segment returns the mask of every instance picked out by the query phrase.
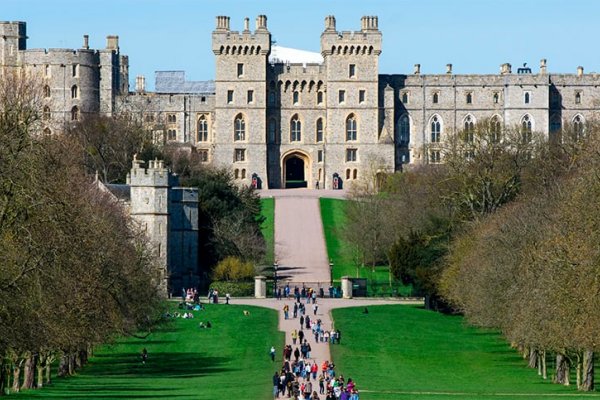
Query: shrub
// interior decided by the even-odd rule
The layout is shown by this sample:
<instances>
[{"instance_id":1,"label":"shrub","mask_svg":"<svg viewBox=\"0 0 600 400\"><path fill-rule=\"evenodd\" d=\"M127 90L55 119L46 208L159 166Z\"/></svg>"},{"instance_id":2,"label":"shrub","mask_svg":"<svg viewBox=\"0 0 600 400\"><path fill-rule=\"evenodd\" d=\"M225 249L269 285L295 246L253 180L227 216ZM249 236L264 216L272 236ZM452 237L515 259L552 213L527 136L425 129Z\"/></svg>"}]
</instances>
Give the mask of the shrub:
<instances>
[{"instance_id":1,"label":"shrub","mask_svg":"<svg viewBox=\"0 0 600 400\"><path fill-rule=\"evenodd\" d=\"M232 296L237 297L246 297L254 295L254 282L233 282L213 281L210 286L213 289L218 290L220 297L224 298L225 294L228 293Z\"/></svg>"},{"instance_id":2,"label":"shrub","mask_svg":"<svg viewBox=\"0 0 600 400\"><path fill-rule=\"evenodd\" d=\"M216 281L239 282L252 280L255 274L254 266L249 262L244 262L238 258L234 257L227 257L218 263L213 272L213 279Z\"/></svg>"}]
</instances>

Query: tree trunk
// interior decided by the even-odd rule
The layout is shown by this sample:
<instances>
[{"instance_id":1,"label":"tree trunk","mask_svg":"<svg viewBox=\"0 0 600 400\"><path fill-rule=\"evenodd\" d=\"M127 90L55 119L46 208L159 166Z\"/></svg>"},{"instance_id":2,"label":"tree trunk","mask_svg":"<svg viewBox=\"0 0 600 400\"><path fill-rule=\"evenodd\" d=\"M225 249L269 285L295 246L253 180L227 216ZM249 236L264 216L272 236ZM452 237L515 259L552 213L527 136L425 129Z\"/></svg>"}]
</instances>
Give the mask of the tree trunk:
<instances>
[{"instance_id":1,"label":"tree trunk","mask_svg":"<svg viewBox=\"0 0 600 400\"><path fill-rule=\"evenodd\" d=\"M11 391L15 393L19 392L20 386L20 372L21 370L20 363L16 363L13 367L13 379Z\"/></svg>"},{"instance_id":2,"label":"tree trunk","mask_svg":"<svg viewBox=\"0 0 600 400\"><path fill-rule=\"evenodd\" d=\"M557 352L556 361L556 373L554 382L560 384L567 386L570 384L569 376L570 372L570 363L567 357L563 354Z\"/></svg>"},{"instance_id":3,"label":"tree trunk","mask_svg":"<svg viewBox=\"0 0 600 400\"><path fill-rule=\"evenodd\" d=\"M8 381L9 377L8 372L8 365L0 361L0 396L6 395L6 391L8 387Z\"/></svg>"},{"instance_id":4,"label":"tree trunk","mask_svg":"<svg viewBox=\"0 0 600 400\"><path fill-rule=\"evenodd\" d=\"M23 372L23 381L20 389L29 389L33 388L34 380L34 374L36 362L36 356L29 354L25 360Z\"/></svg>"},{"instance_id":5,"label":"tree trunk","mask_svg":"<svg viewBox=\"0 0 600 400\"><path fill-rule=\"evenodd\" d=\"M582 361L582 357L580 352L576 352L576 359L577 357L576 366L576 385L579 390L581 386L581 375Z\"/></svg>"},{"instance_id":6,"label":"tree trunk","mask_svg":"<svg viewBox=\"0 0 600 400\"><path fill-rule=\"evenodd\" d=\"M583 391L594 391L594 352L587 350L583 354L583 358L582 379L581 386L578 388Z\"/></svg>"},{"instance_id":7,"label":"tree trunk","mask_svg":"<svg viewBox=\"0 0 600 400\"><path fill-rule=\"evenodd\" d=\"M533 369L537 367L538 355L538 351L532 348L528 350L530 351L529 352L528 367Z\"/></svg>"},{"instance_id":8,"label":"tree trunk","mask_svg":"<svg viewBox=\"0 0 600 400\"><path fill-rule=\"evenodd\" d=\"M41 388L42 388L44 384L43 379L44 381L44 375L45 361L41 357L36 366L37 377L36 382L36 388L40 389Z\"/></svg>"},{"instance_id":9,"label":"tree trunk","mask_svg":"<svg viewBox=\"0 0 600 400\"><path fill-rule=\"evenodd\" d=\"M67 376L69 374L68 361L69 356L65 353L60 358L58 369L58 373L57 373L59 377Z\"/></svg>"},{"instance_id":10,"label":"tree trunk","mask_svg":"<svg viewBox=\"0 0 600 400\"><path fill-rule=\"evenodd\" d=\"M47 384L51 383L51 362L48 360L47 360L45 368L45 376L44 383Z\"/></svg>"},{"instance_id":11,"label":"tree trunk","mask_svg":"<svg viewBox=\"0 0 600 400\"><path fill-rule=\"evenodd\" d=\"M68 357L68 375L70 376L74 375L75 371L76 354L75 353L71 353Z\"/></svg>"},{"instance_id":12,"label":"tree trunk","mask_svg":"<svg viewBox=\"0 0 600 400\"><path fill-rule=\"evenodd\" d=\"M542 377L545 381L547 378L547 369L546 354L546 350L542 351L541 361L542 367Z\"/></svg>"}]
</instances>

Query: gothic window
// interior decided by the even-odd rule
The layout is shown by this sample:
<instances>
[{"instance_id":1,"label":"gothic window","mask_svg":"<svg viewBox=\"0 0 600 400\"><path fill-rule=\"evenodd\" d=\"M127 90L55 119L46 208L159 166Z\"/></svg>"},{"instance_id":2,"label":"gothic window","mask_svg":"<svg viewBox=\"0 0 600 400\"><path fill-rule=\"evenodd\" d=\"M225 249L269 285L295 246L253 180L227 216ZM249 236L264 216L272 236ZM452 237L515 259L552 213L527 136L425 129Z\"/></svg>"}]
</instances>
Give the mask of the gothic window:
<instances>
[{"instance_id":1,"label":"gothic window","mask_svg":"<svg viewBox=\"0 0 600 400\"><path fill-rule=\"evenodd\" d=\"M205 163L208 162L208 150L206 149L199 149L198 152L199 157L200 161L201 162Z\"/></svg>"},{"instance_id":2,"label":"gothic window","mask_svg":"<svg viewBox=\"0 0 600 400\"><path fill-rule=\"evenodd\" d=\"M71 120L74 121L78 121L79 119L79 110L77 106L73 106L71 110Z\"/></svg>"},{"instance_id":3,"label":"gothic window","mask_svg":"<svg viewBox=\"0 0 600 400\"><path fill-rule=\"evenodd\" d=\"M531 98L531 93L529 91L525 91L527 92L524 92L524 104L530 104Z\"/></svg>"},{"instance_id":4,"label":"gothic window","mask_svg":"<svg viewBox=\"0 0 600 400\"><path fill-rule=\"evenodd\" d=\"M245 149L235 149L234 152L234 162L244 162L245 160Z\"/></svg>"},{"instance_id":5,"label":"gothic window","mask_svg":"<svg viewBox=\"0 0 600 400\"><path fill-rule=\"evenodd\" d=\"M431 120L431 142L434 143L438 143L440 142L441 134L441 122L440 118L436 115Z\"/></svg>"},{"instance_id":6,"label":"gothic window","mask_svg":"<svg viewBox=\"0 0 600 400\"><path fill-rule=\"evenodd\" d=\"M346 180L349 180L351 175L351 169L346 169L345 174Z\"/></svg>"},{"instance_id":7,"label":"gothic window","mask_svg":"<svg viewBox=\"0 0 600 400\"><path fill-rule=\"evenodd\" d=\"M346 149L346 162L356 162L357 160L357 149Z\"/></svg>"},{"instance_id":8,"label":"gothic window","mask_svg":"<svg viewBox=\"0 0 600 400\"><path fill-rule=\"evenodd\" d=\"M276 120L272 118L269 120L268 129L268 138L267 138L269 143L275 143L276 141L276 131L277 127Z\"/></svg>"},{"instance_id":9,"label":"gothic window","mask_svg":"<svg viewBox=\"0 0 600 400\"><path fill-rule=\"evenodd\" d=\"M473 100L473 94L471 92L467 92L466 97L466 104L472 104Z\"/></svg>"},{"instance_id":10,"label":"gothic window","mask_svg":"<svg viewBox=\"0 0 600 400\"><path fill-rule=\"evenodd\" d=\"M401 93L401 99L402 103L407 104L408 104L410 99L410 95L409 92L406 91Z\"/></svg>"},{"instance_id":11,"label":"gothic window","mask_svg":"<svg viewBox=\"0 0 600 400\"><path fill-rule=\"evenodd\" d=\"M530 116L529 115L525 115L522 119L521 124L521 130L522 142L525 143L530 143L532 139L532 121Z\"/></svg>"},{"instance_id":12,"label":"gothic window","mask_svg":"<svg viewBox=\"0 0 600 400\"><path fill-rule=\"evenodd\" d=\"M299 93L298 91L294 91L293 94L293 104L295 105L299 104Z\"/></svg>"},{"instance_id":13,"label":"gothic window","mask_svg":"<svg viewBox=\"0 0 600 400\"><path fill-rule=\"evenodd\" d=\"M237 179L235 180L239 179L239 169L235 169L234 172L234 179Z\"/></svg>"},{"instance_id":14,"label":"gothic window","mask_svg":"<svg viewBox=\"0 0 600 400\"><path fill-rule=\"evenodd\" d=\"M199 142L204 142L208 141L208 125L206 117L203 115L198 119L197 140Z\"/></svg>"},{"instance_id":15,"label":"gothic window","mask_svg":"<svg viewBox=\"0 0 600 400\"><path fill-rule=\"evenodd\" d=\"M167 134L168 139L169 141L173 141L177 139L177 130L175 129L168 129Z\"/></svg>"},{"instance_id":16,"label":"gothic window","mask_svg":"<svg viewBox=\"0 0 600 400\"><path fill-rule=\"evenodd\" d=\"M345 101L345 90L339 90L338 95L338 100L339 104L343 104Z\"/></svg>"},{"instance_id":17,"label":"gothic window","mask_svg":"<svg viewBox=\"0 0 600 400\"><path fill-rule=\"evenodd\" d=\"M498 104L499 102L499 94L498 92L494 92L493 95L493 102L494 104Z\"/></svg>"},{"instance_id":18,"label":"gothic window","mask_svg":"<svg viewBox=\"0 0 600 400\"><path fill-rule=\"evenodd\" d=\"M71 98L73 99L77 99L79 94L77 85L73 85L71 89Z\"/></svg>"},{"instance_id":19,"label":"gothic window","mask_svg":"<svg viewBox=\"0 0 600 400\"><path fill-rule=\"evenodd\" d=\"M353 115L355 114L351 114L347 117L346 122L346 140L349 141L356 141L357 139L357 124L356 117Z\"/></svg>"},{"instance_id":20,"label":"gothic window","mask_svg":"<svg viewBox=\"0 0 600 400\"><path fill-rule=\"evenodd\" d=\"M359 90L359 103L361 104L365 102L366 92L365 90Z\"/></svg>"},{"instance_id":21,"label":"gothic window","mask_svg":"<svg viewBox=\"0 0 600 400\"><path fill-rule=\"evenodd\" d=\"M51 115L50 108L48 106L44 106L43 110L42 119L46 121L50 119Z\"/></svg>"},{"instance_id":22,"label":"gothic window","mask_svg":"<svg viewBox=\"0 0 600 400\"><path fill-rule=\"evenodd\" d=\"M73 66L72 64L72 75L73 77L77 77L78 76L79 66L78 64L74 64Z\"/></svg>"},{"instance_id":23,"label":"gothic window","mask_svg":"<svg viewBox=\"0 0 600 400\"><path fill-rule=\"evenodd\" d=\"M323 140L323 120L322 118L318 118L316 124L316 142L322 142Z\"/></svg>"},{"instance_id":24,"label":"gothic window","mask_svg":"<svg viewBox=\"0 0 600 400\"><path fill-rule=\"evenodd\" d=\"M241 172L241 179L246 179L246 169L242 169Z\"/></svg>"},{"instance_id":25,"label":"gothic window","mask_svg":"<svg viewBox=\"0 0 600 400\"><path fill-rule=\"evenodd\" d=\"M575 95L575 104L581 104L581 92L576 92Z\"/></svg>"},{"instance_id":26,"label":"gothic window","mask_svg":"<svg viewBox=\"0 0 600 400\"><path fill-rule=\"evenodd\" d=\"M301 141L301 122L297 115L294 115L291 121L290 126L290 141L293 142L297 142Z\"/></svg>"},{"instance_id":27,"label":"gothic window","mask_svg":"<svg viewBox=\"0 0 600 400\"><path fill-rule=\"evenodd\" d=\"M317 104L319 105L323 104L323 93L324 92L320 91L318 92L317 93Z\"/></svg>"},{"instance_id":28,"label":"gothic window","mask_svg":"<svg viewBox=\"0 0 600 400\"><path fill-rule=\"evenodd\" d=\"M468 115L465 119L464 124L464 129L465 141L469 143L472 143L474 139L474 122L472 116Z\"/></svg>"},{"instance_id":29,"label":"gothic window","mask_svg":"<svg viewBox=\"0 0 600 400\"><path fill-rule=\"evenodd\" d=\"M432 150L430 153L430 163L436 164L441 162L441 152L438 150Z\"/></svg>"},{"instance_id":30,"label":"gothic window","mask_svg":"<svg viewBox=\"0 0 600 400\"><path fill-rule=\"evenodd\" d=\"M234 122L234 141L242 141L246 139L246 125L245 120L242 114L238 114L235 119Z\"/></svg>"},{"instance_id":31,"label":"gothic window","mask_svg":"<svg viewBox=\"0 0 600 400\"><path fill-rule=\"evenodd\" d=\"M167 122L170 124L175 124L176 122L176 115L174 114L168 114L167 117Z\"/></svg>"},{"instance_id":32,"label":"gothic window","mask_svg":"<svg viewBox=\"0 0 600 400\"><path fill-rule=\"evenodd\" d=\"M439 93L434 91L432 100L433 104L438 104L439 100Z\"/></svg>"},{"instance_id":33,"label":"gothic window","mask_svg":"<svg viewBox=\"0 0 600 400\"><path fill-rule=\"evenodd\" d=\"M501 137L501 123L499 117L495 116L490 120L490 130L491 142L493 143L497 143L500 141Z\"/></svg>"},{"instance_id":34,"label":"gothic window","mask_svg":"<svg viewBox=\"0 0 600 400\"><path fill-rule=\"evenodd\" d=\"M353 171L353 175L352 179L356 180L358 176L358 174L357 169L354 169Z\"/></svg>"},{"instance_id":35,"label":"gothic window","mask_svg":"<svg viewBox=\"0 0 600 400\"><path fill-rule=\"evenodd\" d=\"M581 115L576 115L573 120L573 130L574 138L575 140L579 140L583 137L585 125L584 127L584 121Z\"/></svg>"},{"instance_id":36,"label":"gothic window","mask_svg":"<svg viewBox=\"0 0 600 400\"><path fill-rule=\"evenodd\" d=\"M45 99L46 98L50 98L51 96L51 90L49 86L47 85L45 85L43 91Z\"/></svg>"},{"instance_id":37,"label":"gothic window","mask_svg":"<svg viewBox=\"0 0 600 400\"><path fill-rule=\"evenodd\" d=\"M398 138L401 145L405 145L409 142L410 138L410 121L408 115L402 115L399 120L398 123Z\"/></svg>"}]
</instances>

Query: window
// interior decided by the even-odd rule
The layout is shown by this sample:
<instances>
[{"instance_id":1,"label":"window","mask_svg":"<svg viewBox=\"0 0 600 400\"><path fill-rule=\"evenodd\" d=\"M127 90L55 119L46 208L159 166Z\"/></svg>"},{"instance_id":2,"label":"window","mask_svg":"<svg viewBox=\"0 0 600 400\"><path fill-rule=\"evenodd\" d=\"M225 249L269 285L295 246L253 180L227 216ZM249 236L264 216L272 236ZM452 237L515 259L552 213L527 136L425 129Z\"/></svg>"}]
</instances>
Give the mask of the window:
<instances>
[{"instance_id":1,"label":"window","mask_svg":"<svg viewBox=\"0 0 600 400\"><path fill-rule=\"evenodd\" d=\"M45 65L45 75L46 77L50 77L51 75L51 69L50 65Z\"/></svg>"},{"instance_id":2,"label":"window","mask_svg":"<svg viewBox=\"0 0 600 400\"><path fill-rule=\"evenodd\" d=\"M316 142L322 142L323 140L323 120L322 118L318 118L316 124Z\"/></svg>"},{"instance_id":3,"label":"window","mask_svg":"<svg viewBox=\"0 0 600 400\"><path fill-rule=\"evenodd\" d=\"M490 138L492 143L499 143L501 138L501 123L499 117L495 116L490 120L490 134L491 138Z\"/></svg>"},{"instance_id":4,"label":"window","mask_svg":"<svg viewBox=\"0 0 600 400\"><path fill-rule=\"evenodd\" d=\"M234 96L234 91L232 90L228 90L227 93L227 103L232 105Z\"/></svg>"},{"instance_id":5,"label":"window","mask_svg":"<svg viewBox=\"0 0 600 400\"><path fill-rule=\"evenodd\" d=\"M77 77L78 76L79 66L78 64L74 64L73 66L72 64L72 75L73 77Z\"/></svg>"},{"instance_id":6,"label":"window","mask_svg":"<svg viewBox=\"0 0 600 400\"><path fill-rule=\"evenodd\" d=\"M349 141L353 141L357 140L357 124L355 116L351 114L347 117L346 122L346 140Z\"/></svg>"},{"instance_id":7,"label":"window","mask_svg":"<svg viewBox=\"0 0 600 400\"><path fill-rule=\"evenodd\" d=\"M242 169L241 172L241 179L245 179L246 177L246 169Z\"/></svg>"},{"instance_id":8,"label":"window","mask_svg":"<svg viewBox=\"0 0 600 400\"><path fill-rule=\"evenodd\" d=\"M407 91L401 93L401 99L402 103L407 104L409 104L410 96L409 92L405 92Z\"/></svg>"},{"instance_id":9,"label":"window","mask_svg":"<svg viewBox=\"0 0 600 400\"><path fill-rule=\"evenodd\" d=\"M350 64L349 67L349 78L355 78L356 76L356 65L354 64Z\"/></svg>"},{"instance_id":10,"label":"window","mask_svg":"<svg viewBox=\"0 0 600 400\"><path fill-rule=\"evenodd\" d=\"M474 122L472 116L468 115L465 119L464 124L464 135L465 142L469 143L473 143L474 139Z\"/></svg>"},{"instance_id":11,"label":"window","mask_svg":"<svg viewBox=\"0 0 600 400\"><path fill-rule=\"evenodd\" d=\"M51 96L51 90L49 86L47 85L45 85L43 91L45 99L46 98L50 98Z\"/></svg>"},{"instance_id":12,"label":"window","mask_svg":"<svg viewBox=\"0 0 600 400\"><path fill-rule=\"evenodd\" d=\"M235 180L239 179L239 169L235 169L234 172L234 179L237 179Z\"/></svg>"},{"instance_id":13,"label":"window","mask_svg":"<svg viewBox=\"0 0 600 400\"><path fill-rule=\"evenodd\" d=\"M438 104L439 100L439 94L440 93L437 92L433 93L433 95L432 100L433 104Z\"/></svg>"},{"instance_id":14,"label":"window","mask_svg":"<svg viewBox=\"0 0 600 400\"><path fill-rule=\"evenodd\" d=\"M321 91L317 92L317 103L318 105L322 105L323 103L323 93L324 92Z\"/></svg>"},{"instance_id":15,"label":"window","mask_svg":"<svg viewBox=\"0 0 600 400\"><path fill-rule=\"evenodd\" d=\"M167 133L168 139L169 141L173 141L177 139L177 130L175 129L168 129Z\"/></svg>"},{"instance_id":16,"label":"window","mask_svg":"<svg viewBox=\"0 0 600 400\"><path fill-rule=\"evenodd\" d=\"M339 90L338 95L338 100L339 104L343 104L345 101L345 90Z\"/></svg>"},{"instance_id":17,"label":"window","mask_svg":"<svg viewBox=\"0 0 600 400\"><path fill-rule=\"evenodd\" d=\"M200 142L204 142L208 141L208 125L206 117L203 115L198 119L197 130L197 141Z\"/></svg>"},{"instance_id":18,"label":"window","mask_svg":"<svg viewBox=\"0 0 600 400\"><path fill-rule=\"evenodd\" d=\"M529 115L525 115L522 119L521 126L521 130L522 140L523 144L530 143L532 139L532 121Z\"/></svg>"},{"instance_id":19,"label":"window","mask_svg":"<svg viewBox=\"0 0 600 400\"><path fill-rule=\"evenodd\" d=\"M584 123L583 119L580 115L576 115L573 120L573 128L574 140L579 140L583 138L584 130Z\"/></svg>"},{"instance_id":20,"label":"window","mask_svg":"<svg viewBox=\"0 0 600 400\"><path fill-rule=\"evenodd\" d=\"M237 66L237 77L239 78L243 76L244 72L244 64L242 63L238 63Z\"/></svg>"},{"instance_id":21,"label":"window","mask_svg":"<svg viewBox=\"0 0 600 400\"><path fill-rule=\"evenodd\" d=\"M79 119L79 110L77 106L74 106L71 110L71 120L74 121L78 121Z\"/></svg>"},{"instance_id":22,"label":"window","mask_svg":"<svg viewBox=\"0 0 600 400\"><path fill-rule=\"evenodd\" d=\"M204 96L201 97L201 102L202 104L206 103L206 97Z\"/></svg>"},{"instance_id":23,"label":"window","mask_svg":"<svg viewBox=\"0 0 600 400\"><path fill-rule=\"evenodd\" d=\"M50 108L48 106L44 106L43 110L42 119L46 121L50 119L51 115Z\"/></svg>"},{"instance_id":24,"label":"window","mask_svg":"<svg viewBox=\"0 0 600 400\"><path fill-rule=\"evenodd\" d=\"M46 136L50 136L52 133L50 129L46 127L43 131L43 132Z\"/></svg>"},{"instance_id":25,"label":"window","mask_svg":"<svg viewBox=\"0 0 600 400\"><path fill-rule=\"evenodd\" d=\"M174 114L168 114L167 117L167 122L170 124L175 124L176 122L176 115Z\"/></svg>"},{"instance_id":26,"label":"window","mask_svg":"<svg viewBox=\"0 0 600 400\"><path fill-rule=\"evenodd\" d=\"M346 162L353 162L357 161L357 149L346 149Z\"/></svg>"},{"instance_id":27,"label":"window","mask_svg":"<svg viewBox=\"0 0 600 400\"><path fill-rule=\"evenodd\" d=\"M269 104L271 105L275 105L276 103L276 97L275 92L271 91L270 93L269 91Z\"/></svg>"},{"instance_id":28,"label":"window","mask_svg":"<svg viewBox=\"0 0 600 400\"><path fill-rule=\"evenodd\" d=\"M152 114L148 114L146 115L145 116L145 122L150 123L154 122L154 115Z\"/></svg>"},{"instance_id":29,"label":"window","mask_svg":"<svg viewBox=\"0 0 600 400\"><path fill-rule=\"evenodd\" d=\"M438 150L433 150L431 151L430 152L430 163L436 164L441 162L441 152Z\"/></svg>"},{"instance_id":30,"label":"window","mask_svg":"<svg viewBox=\"0 0 600 400\"><path fill-rule=\"evenodd\" d=\"M473 100L473 94L471 92L467 92L466 97L466 104L472 104Z\"/></svg>"},{"instance_id":31,"label":"window","mask_svg":"<svg viewBox=\"0 0 600 400\"><path fill-rule=\"evenodd\" d=\"M322 161L323 163L323 150L318 150L317 153L317 162L321 163Z\"/></svg>"},{"instance_id":32,"label":"window","mask_svg":"<svg viewBox=\"0 0 600 400\"><path fill-rule=\"evenodd\" d=\"M404 115L400 117L399 122L399 127L398 131L399 139L401 145L405 145L409 142L410 138L410 121L408 115Z\"/></svg>"},{"instance_id":33,"label":"window","mask_svg":"<svg viewBox=\"0 0 600 400\"><path fill-rule=\"evenodd\" d=\"M347 180L349 180L351 175L351 169L346 169L345 174L346 181Z\"/></svg>"},{"instance_id":34,"label":"window","mask_svg":"<svg viewBox=\"0 0 600 400\"><path fill-rule=\"evenodd\" d=\"M364 90L359 90L359 103L361 104L365 102L365 97L366 91Z\"/></svg>"},{"instance_id":35,"label":"window","mask_svg":"<svg viewBox=\"0 0 600 400\"><path fill-rule=\"evenodd\" d=\"M242 141L246 139L245 136L245 120L243 116L244 115L238 114L235 119L234 122L234 140L237 141Z\"/></svg>"},{"instance_id":36,"label":"window","mask_svg":"<svg viewBox=\"0 0 600 400\"><path fill-rule=\"evenodd\" d=\"M356 180L358 176L357 169L355 169L354 168L353 173L352 179Z\"/></svg>"},{"instance_id":37,"label":"window","mask_svg":"<svg viewBox=\"0 0 600 400\"><path fill-rule=\"evenodd\" d=\"M499 94L498 92L494 92L493 95L493 102L494 104L498 104L499 102Z\"/></svg>"},{"instance_id":38,"label":"window","mask_svg":"<svg viewBox=\"0 0 600 400\"><path fill-rule=\"evenodd\" d=\"M438 143L440 142L441 132L441 122L438 116L434 116L431 121L431 142L434 143Z\"/></svg>"},{"instance_id":39,"label":"window","mask_svg":"<svg viewBox=\"0 0 600 400\"><path fill-rule=\"evenodd\" d=\"M294 115L291 121L290 126L290 141L293 142L297 142L301 141L301 122L298 117L297 115Z\"/></svg>"},{"instance_id":40,"label":"window","mask_svg":"<svg viewBox=\"0 0 600 400\"><path fill-rule=\"evenodd\" d=\"M208 162L208 150L206 149L199 149L198 152L199 157L200 161L201 162L205 163Z\"/></svg>"},{"instance_id":41,"label":"window","mask_svg":"<svg viewBox=\"0 0 600 400\"><path fill-rule=\"evenodd\" d=\"M254 95L254 91L252 90L248 90L247 93L247 103L250 104L254 102L253 95Z\"/></svg>"},{"instance_id":42,"label":"window","mask_svg":"<svg viewBox=\"0 0 600 400\"><path fill-rule=\"evenodd\" d=\"M293 104L296 105L299 103L299 93L298 91L294 91L293 94Z\"/></svg>"},{"instance_id":43,"label":"window","mask_svg":"<svg viewBox=\"0 0 600 400\"><path fill-rule=\"evenodd\" d=\"M530 104L531 98L531 93L527 91L525 92L524 93L524 104Z\"/></svg>"},{"instance_id":44,"label":"window","mask_svg":"<svg viewBox=\"0 0 600 400\"><path fill-rule=\"evenodd\" d=\"M575 104L581 104L581 92L576 92L575 95Z\"/></svg>"},{"instance_id":45,"label":"window","mask_svg":"<svg viewBox=\"0 0 600 400\"><path fill-rule=\"evenodd\" d=\"M276 121L275 119L271 119L269 120L268 129L268 138L267 138L269 143L275 143L276 141L276 132L277 126Z\"/></svg>"},{"instance_id":46,"label":"window","mask_svg":"<svg viewBox=\"0 0 600 400\"><path fill-rule=\"evenodd\" d=\"M245 160L245 149L235 149L234 152L234 162L244 162Z\"/></svg>"},{"instance_id":47,"label":"window","mask_svg":"<svg viewBox=\"0 0 600 400\"><path fill-rule=\"evenodd\" d=\"M71 89L71 98L73 99L77 99L79 94L77 85L73 85Z\"/></svg>"}]
</instances>

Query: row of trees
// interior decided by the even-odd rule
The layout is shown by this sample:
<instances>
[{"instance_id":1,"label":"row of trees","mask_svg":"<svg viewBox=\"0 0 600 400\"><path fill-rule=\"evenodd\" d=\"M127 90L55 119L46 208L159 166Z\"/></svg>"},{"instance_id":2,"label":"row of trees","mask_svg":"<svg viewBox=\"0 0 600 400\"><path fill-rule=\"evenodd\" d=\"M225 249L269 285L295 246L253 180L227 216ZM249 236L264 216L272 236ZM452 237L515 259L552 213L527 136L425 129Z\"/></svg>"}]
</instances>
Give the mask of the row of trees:
<instances>
[{"instance_id":1,"label":"row of trees","mask_svg":"<svg viewBox=\"0 0 600 400\"><path fill-rule=\"evenodd\" d=\"M131 335L150 328L160 315L159 272L154 257L145 240L130 224L123 223L126 218L121 207L101 193L84 170L78 144L67 135L56 138L43 137L39 120L41 108L41 86L35 77L3 70L0 80L0 207L0 378L0 395L34 387L39 388L50 381L52 364L57 360L60 375L72 374L76 368L84 364L94 345L105 342L121 334Z\"/></svg>"},{"instance_id":2,"label":"row of trees","mask_svg":"<svg viewBox=\"0 0 600 400\"><path fill-rule=\"evenodd\" d=\"M383 186L375 188L375 174L354 192L348 215L351 223L349 239L355 244L363 261L369 264L388 263L395 277L413 285L426 297L427 305L433 308L463 312L472 324L501 330L529 359L530 366L540 367L540 374L546 377L546 357L551 353L556 356L555 382L569 384L569 366L576 365L578 387L583 390L593 389L593 355L597 346L600 316L598 295L600 270L598 240L598 226L600 207L595 199L600 190L600 129L589 123L585 131L568 127L548 140L521 129L502 129L485 123L455 135L436 149L442 153L443 164L418 167L403 173L389 176Z\"/></svg>"}]
</instances>

